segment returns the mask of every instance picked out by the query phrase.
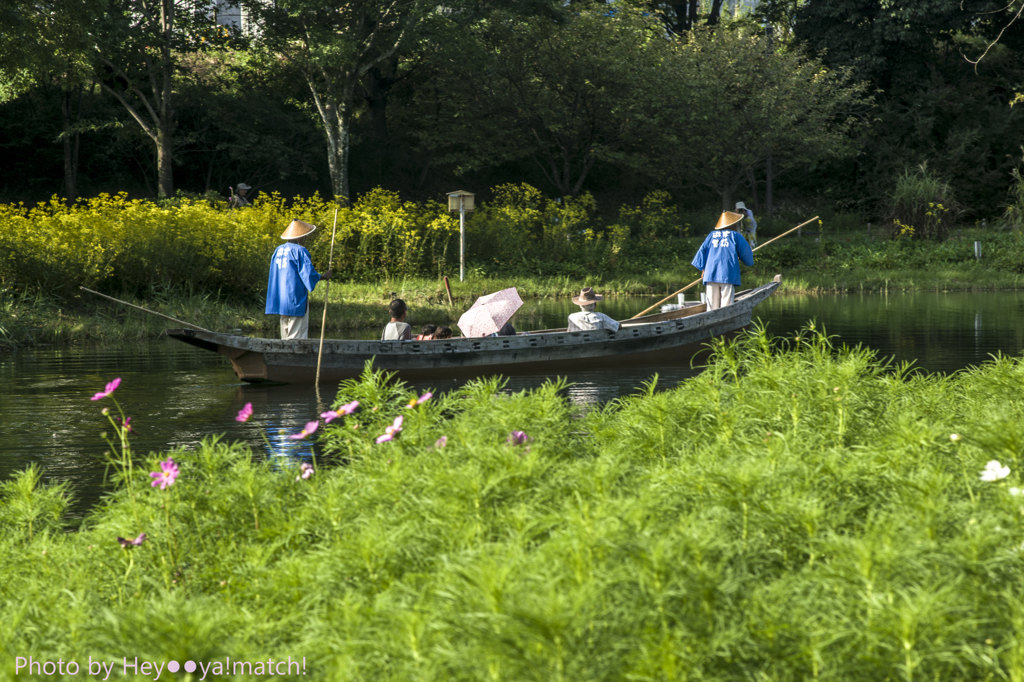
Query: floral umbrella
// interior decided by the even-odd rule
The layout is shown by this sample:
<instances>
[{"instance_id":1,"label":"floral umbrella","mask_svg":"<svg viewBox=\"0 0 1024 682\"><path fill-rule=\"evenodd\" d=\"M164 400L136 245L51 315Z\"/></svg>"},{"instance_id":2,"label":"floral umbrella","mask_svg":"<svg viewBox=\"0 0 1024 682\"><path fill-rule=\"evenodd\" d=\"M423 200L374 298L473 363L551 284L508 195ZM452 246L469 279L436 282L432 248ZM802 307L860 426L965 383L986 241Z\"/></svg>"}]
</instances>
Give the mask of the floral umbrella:
<instances>
[{"instance_id":1,"label":"floral umbrella","mask_svg":"<svg viewBox=\"0 0 1024 682\"><path fill-rule=\"evenodd\" d=\"M478 298L471 308L459 318L457 325L466 337L477 337L486 336L498 332L502 327L523 304L517 290L513 287Z\"/></svg>"}]
</instances>

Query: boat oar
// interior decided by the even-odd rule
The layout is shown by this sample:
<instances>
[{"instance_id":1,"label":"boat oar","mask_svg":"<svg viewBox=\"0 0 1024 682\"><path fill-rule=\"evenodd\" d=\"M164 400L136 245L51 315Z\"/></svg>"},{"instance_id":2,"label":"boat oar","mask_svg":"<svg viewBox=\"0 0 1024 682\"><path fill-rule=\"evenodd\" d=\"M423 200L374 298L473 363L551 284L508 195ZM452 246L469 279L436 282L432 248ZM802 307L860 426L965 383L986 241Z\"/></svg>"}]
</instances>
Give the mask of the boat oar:
<instances>
[{"instance_id":1,"label":"boat oar","mask_svg":"<svg viewBox=\"0 0 1024 682\"><path fill-rule=\"evenodd\" d=\"M188 322L183 321L161 313L111 297L80 285L80 289L115 302L174 322L200 331L211 333L215 333L210 330L203 328Z\"/></svg>"},{"instance_id":2,"label":"boat oar","mask_svg":"<svg viewBox=\"0 0 1024 682\"><path fill-rule=\"evenodd\" d=\"M681 289L663 299L629 319L635 319L642 316L662 304L674 297L701 283L702 277L687 285ZM784 237L810 223L818 219L818 215L813 218L808 220L778 236L751 250L755 252L775 241Z\"/></svg>"},{"instance_id":3,"label":"boat oar","mask_svg":"<svg viewBox=\"0 0 1024 682\"><path fill-rule=\"evenodd\" d=\"M327 312L329 297L330 280L327 280L325 294L325 299L322 324L315 383L318 388L319 384L320 372L322 358L323 344L325 335ZM332 238L330 250L328 271L331 270L333 262L333 251L335 240L338 210L336 206L332 232Z\"/></svg>"}]
</instances>

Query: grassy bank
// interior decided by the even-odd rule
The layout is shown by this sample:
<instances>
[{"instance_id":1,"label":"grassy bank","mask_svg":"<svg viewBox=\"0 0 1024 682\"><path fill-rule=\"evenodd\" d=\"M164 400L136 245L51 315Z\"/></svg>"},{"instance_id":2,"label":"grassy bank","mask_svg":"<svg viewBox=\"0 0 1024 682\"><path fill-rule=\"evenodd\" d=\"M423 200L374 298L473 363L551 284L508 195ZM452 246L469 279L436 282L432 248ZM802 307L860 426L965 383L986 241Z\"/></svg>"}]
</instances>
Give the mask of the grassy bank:
<instances>
[{"instance_id":1,"label":"grassy bank","mask_svg":"<svg viewBox=\"0 0 1024 682\"><path fill-rule=\"evenodd\" d=\"M358 399L359 410L317 431L336 466L319 463L313 476L258 462L227 438L172 455L181 473L165 491L149 486L159 456L151 455L74 532L61 525L62 490L39 486L32 472L5 484L0 495L0 649L5 657L0 679L13 679L17 655L50 661L139 661L255 662L305 659L307 679L344 680L883 680L1020 679L1024 674L1024 524L1018 492L1024 458L1024 362L1006 359L951 376L909 376L882 368L865 350L834 351L824 339L808 333L785 350L754 334L736 345L720 346L711 369L670 392L645 392L580 416L553 386L515 395L500 393L497 381L483 381L408 409L409 393L374 376L342 386L335 407ZM404 428L390 443L374 443L398 414ZM116 540L143 534L142 544L123 549ZM111 406L117 392L82 409Z\"/></svg>"},{"instance_id":2,"label":"grassy bank","mask_svg":"<svg viewBox=\"0 0 1024 682\"><path fill-rule=\"evenodd\" d=\"M453 282L453 304L449 304L441 281L415 277L379 284L340 282L332 283L328 333L342 334L350 330L375 328L386 322L385 311L392 291L412 305L411 320L415 326L428 322L452 325L478 296L515 285L524 298L568 297L589 284L609 296L665 296L697 278L698 273L688 265L638 275L632 279L522 276L501 278L471 276L465 283ZM174 323L84 293L64 299L39 293L13 294L0 292L0 350L37 345L138 341L157 338ZM771 264L759 265L743 276L746 287L769 282L776 271L784 274L779 294L803 294L873 292L1018 290L1024 287L1024 275L972 262L915 269L872 269L856 267L824 271L819 268L773 268ZM277 317L265 315L262 297L247 303L237 298L221 298L214 294L171 289L140 295L114 293L124 300L214 331L238 330L242 334L274 337L278 334ZM312 294L311 334L318 335L322 318L324 292L322 287Z\"/></svg>"}]
</instances>

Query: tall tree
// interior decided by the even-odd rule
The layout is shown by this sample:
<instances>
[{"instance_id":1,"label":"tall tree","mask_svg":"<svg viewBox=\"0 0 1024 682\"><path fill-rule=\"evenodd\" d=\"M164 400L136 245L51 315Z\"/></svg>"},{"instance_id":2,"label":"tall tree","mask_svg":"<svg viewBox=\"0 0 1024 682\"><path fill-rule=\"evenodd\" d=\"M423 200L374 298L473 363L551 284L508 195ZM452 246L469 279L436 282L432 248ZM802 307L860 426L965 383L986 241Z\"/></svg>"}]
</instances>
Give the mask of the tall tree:
<instances>
[{"instance_id":1,"label":"tall tree","mask_svg":"<svg viewBox=\"0 0 1024 682\"><path fill-rule=\"evenodd\" d=\"M581 191L592 168L599 161L630 164L634 138L647 115L644 92L654 76L654 44L665 42L660 24L626 8L583 7L561 24L544 17L495 16L469 29L472 37L459 45L458 55L450 55L438 76L436 93L444 100L430 127L424 127L424 140L443 162L453 163L462 172L526 158L562 196L575 196Z\"/></svg>"},{"instance_id":2,"label":"tall tree","mask_svg":"<svg viewBox=\"0 0 1024 682\"><path fill-rule=\"evenodd\" d=\"M272 5L255 0L247 0L247 7L258 26L259 41L267 49L282 56L306 82L323 125L328 151L328 159L333 191L336 196L348 198L350 193L349 164L352 125L358 107L357 90L361 81L375 68L381 68L391 60L405 43L413 39L416 29L438 6L426 0L280 0Z\"/></svg>"},{"instance_id":3,"label":"tall tree","mask_svg":"<svg viewBox=\"0 0 1024 682\"><path fill-rule=\"evenodd\" d=\"M748 35L741 31L703 31L694 31L672 45L671 56L662 63L660 114L650 120L672 119L672 124L647 131L648 152L659 175L674 187L705 186L720 195L723 209L731 208L735 191L750 170L763 164L770 155L776 163L798 163L808 166L820 158L854 151L847 133L865 111L864 86L851 83L845 73L828 71L819 62L794 51L769 52L761 35Z\"/></svg>"}]
</instances>

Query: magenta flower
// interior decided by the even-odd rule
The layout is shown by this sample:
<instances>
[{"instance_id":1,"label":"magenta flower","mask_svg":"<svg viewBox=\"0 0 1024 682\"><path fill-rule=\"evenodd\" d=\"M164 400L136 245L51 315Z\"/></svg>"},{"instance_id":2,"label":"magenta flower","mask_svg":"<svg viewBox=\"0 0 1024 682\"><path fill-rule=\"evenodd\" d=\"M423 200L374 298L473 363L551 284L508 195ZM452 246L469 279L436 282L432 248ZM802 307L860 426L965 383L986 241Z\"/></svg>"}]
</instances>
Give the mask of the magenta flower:
<instances>
[{"instance_id":1,"label":"magenta flower","mask_svg":"<svg viewBox=\"0 0 1024 682\"><path fill-rule=\"evenodd\" d=\"M447 436L441 436L435 443L435 448L442 448L446 446L447 442Z\"/></svg>"},{"instance_id":2,"label":"magenta flower","mask_svg":"<svg viewBox=\"0 0 1024 682\"><path fill-rule=\"evenodd\" d=\"M385 434L380 436L376 439L376 443L380 444L384 442L391 441L398 433L402 431L402 425L404 418L402 415L395 418L394 423L386 428Z\"/></svg>"},{"instance_id":3,"label":"magenta flower","mask_svg":"<svg viewBox=\"0 0 1024 682\"><path fill-rule=\"evenodd\" d=\"M301 474L295 477L297 481L310 478L314 473L314 468L310 463L303 462L300 466Z\"/></svg>"},{"instance_id":4,"label":"magenta flower","mask_svg":"<svg viewBox=\"0 0 1024 682\"><path fill-rule=\"evenodd\" d=\"M173 461L170 457L166 462L160 462L161 472L151 472L150 476L154 479L152 483L152 487L158 487L163 490L174 483L179 474L178 466Z\"/></svg>"},{"instance_id":5,"label":"magenta flower","mask_svg":"<svg viewBox=\"0 0 1024 682\"><path fill-rule=\"evenodd\" d=\"M104 391L96 394L90 400L95 401L108 397L117 389L121 382L121 378L116 378L107 384Z\"/></svg>"},{"instance_id":6,"label":"magenta flower","mask_svg":"<svg viewBox=\"0 0 1024 682\"><path fill-rule=\"evenodd\" d=\"M117 540L123 548L129 548L135 546L140 546L146 539L146 533L141 533L137 538L133 539L126 539L122 537L118 536Z\"/></svg>"},{"instance_id":7,"label":"magenta flower","mask_svg":"<svg viewBox=\"0 0 1024 682\"><path fill-rule=\"evenodd\" d=\"M427 392L419 398L412 398L409 403L407 407L408 409L412 409L425 402L433 396L432 392Z\"/></svg>"},{"instance_id":8,"label":"magenta flower","mask_svg":"<svg viewBox=\"0 0 1024 682\"><path fill-rule=\"evenodd\" d=\"M239 411L236 417L236 421L242 423L247 422L253 413L252 403L246 403L244 407Z\"/></svg>"},{"instance_id":9,"label":"magenta flower","mask_svg":"<svg viewBox=\"0 0 1024 682\"><path fill-rule=\"evenodd\" d=\"M512 431L507 440L507 445L517 446L522 445L532 440L532 438L522 431Z\"/></svg>"},{"instance_id":10,"label":"magenta flower","mask_svg":"<svg viewBox=\"0 0 1024 682\"><path fill-rule=\"evenodd\" d=\"M359 405L359 401L353 401L343 406L337 411L329 411L325 412L320 415L325 421L325 423L329 423L334 419L353 413Z\"/></svg>"},{"instance_id":11,"label":"magenta flower","mask_svg":"<svg viewBox=\"0 0 1024 682\"><path fill-rule=\"evenodd\" d=\"M128 433L133 431L132 427L130 423L131 421L131 417L127 417L122 421L119 417L117 421L121 422L121 427L125 429Z\"/></svg>"},{"instance_id":12,"label":"magenta flower","mask_svg":"<svg viewBox=\"0 0 1024 682\"><path fill-rule=\"evenodd\" d=\"M319 428L319 421L315 420L307 423L306 425L299 433L290 435L289 438L296 440L303 439L307 436L313 434Z\"/></svg>"}]
</instances>

